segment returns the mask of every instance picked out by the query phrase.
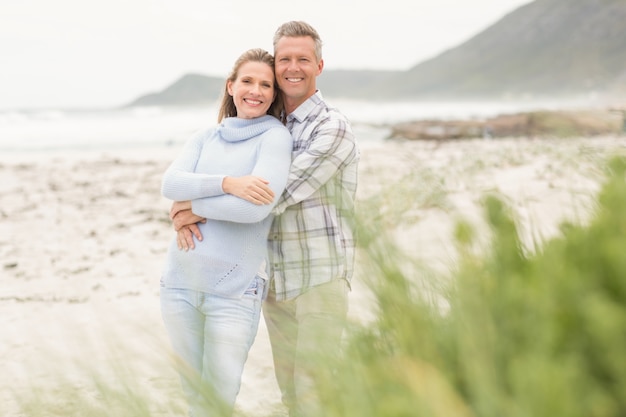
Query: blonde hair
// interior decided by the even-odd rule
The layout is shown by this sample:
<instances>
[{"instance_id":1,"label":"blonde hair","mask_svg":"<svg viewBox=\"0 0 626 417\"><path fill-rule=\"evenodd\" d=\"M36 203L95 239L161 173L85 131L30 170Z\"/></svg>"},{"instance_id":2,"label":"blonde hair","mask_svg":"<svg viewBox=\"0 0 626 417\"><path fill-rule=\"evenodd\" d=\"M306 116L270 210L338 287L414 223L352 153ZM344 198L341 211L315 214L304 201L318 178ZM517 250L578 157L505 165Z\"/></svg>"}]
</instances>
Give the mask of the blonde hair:
<instances>
[{"instance_id":1,"label":"blonde hair","mask_svg":"<svg viewBox=\"0 0 626 417\"><path fill-rule=\"evenodd\" d=\"M237 111L233 98L228 92L228 82L236 82L239 70L243 64L250 62L259 62L267 64L274 73L274 58L270 53L260 48L254 48L246 51L237 59L225 83L224 90L218 116L218 124L226 117L236 117ZM274 92L274 100L268 109L267 114L280 118L283 111L283 103L282 94L279 94L279 88L274 78L273 82Z\"/></svg>"},{"instance_id":2,"label":"blonde hair","mask_svg":"<svg viewBox=\"0 0 626 417\"><path fill-rule=\"evenodd\" d=\"M310 37L313 39L315 46L315 53L318 63L322 58L322 47L323 43L317 31L312 26L305 22L301 21L290 21L282 24L276 31L273 40L274 53L276 53L276 46L280 39L284 37Z\"/></svg>"}]
</instances>

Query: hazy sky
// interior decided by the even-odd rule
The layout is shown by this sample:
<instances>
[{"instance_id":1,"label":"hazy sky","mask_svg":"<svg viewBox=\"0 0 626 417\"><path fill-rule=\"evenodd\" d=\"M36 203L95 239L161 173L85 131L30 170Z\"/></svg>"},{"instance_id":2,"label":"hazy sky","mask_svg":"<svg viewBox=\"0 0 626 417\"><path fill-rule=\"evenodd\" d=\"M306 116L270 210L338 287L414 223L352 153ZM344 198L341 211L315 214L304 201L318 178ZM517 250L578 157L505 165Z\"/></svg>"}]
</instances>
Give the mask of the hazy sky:
<instances>
[{"instance_id":1,"label":"hazy sky","mask_svg":"<svg viewBox=\"0 0 626 417\"><path fill-rule=\"evenodd\" d=\"M327 69L391 69L404 70L468 39L529 0L318 0L314 1L277 0L20 0L1 2L0 7L0 109L56 107L115 106L126 103L143 94L161 90L188 72L225 76L240 53L251 47L262 47L272 52L271 40L277 25L288 20L304 20L316 27L324 42L324 60Z\"/></svg>"}]
</instances>

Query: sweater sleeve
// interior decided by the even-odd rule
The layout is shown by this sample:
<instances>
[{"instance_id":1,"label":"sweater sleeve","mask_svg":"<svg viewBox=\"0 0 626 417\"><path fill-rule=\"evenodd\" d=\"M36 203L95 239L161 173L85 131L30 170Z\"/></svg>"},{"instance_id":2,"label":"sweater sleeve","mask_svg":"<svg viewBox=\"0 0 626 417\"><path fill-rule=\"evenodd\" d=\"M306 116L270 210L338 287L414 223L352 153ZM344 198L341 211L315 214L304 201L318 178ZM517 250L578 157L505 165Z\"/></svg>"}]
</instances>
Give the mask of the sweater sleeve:
<instances>
[{"instance_id":1,"label":"sweater sleeve","mask_svg":"<svg viewBox=\"0 0 626 417\"><path fill-rule=\"evenodd\" d=\"M291 161L292 143L292 138L288 130L282 126L265 132L259 148L258 158L250 175L259 176L269 181L269 186L276 196L280 196L284 190L287 180ZM261 221L270 214L278 198L276 198L273 203L265 205L256 205L233 195L226 194L216 197L192 199L192 210L194 214L210 219L243 223L253 223Z\"/></svg>"},{"instance_id":2,"label":"sweater sleeve","mask_svg":"<svg viewBox=\"0 0 626 417\"><path fill-rule=\"evenodd\" d=\"M214 134L215 128L200 132L192 136L184 146L179 156L173 161L164 174L162 181L161 190L162 195L170 200L179 201L193 200L193 199L223 195L222 183L225 175L212 175L194 172L201 153L205 140L209 137Z\"/></svg>"}]
</instances>

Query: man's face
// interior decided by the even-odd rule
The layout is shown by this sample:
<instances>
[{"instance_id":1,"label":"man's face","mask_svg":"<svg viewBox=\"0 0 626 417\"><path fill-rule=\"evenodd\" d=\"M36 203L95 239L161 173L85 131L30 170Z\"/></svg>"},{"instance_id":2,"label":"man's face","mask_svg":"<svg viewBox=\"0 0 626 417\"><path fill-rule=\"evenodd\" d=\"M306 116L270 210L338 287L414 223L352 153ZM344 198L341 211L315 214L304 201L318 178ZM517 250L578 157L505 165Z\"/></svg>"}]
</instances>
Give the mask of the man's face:
<instances>
[{"instance_id":1,"label":"man's face","mask_svg":"<svg viewBox=\"0 0 626 417\"><path fill-rule=\"evenodd\" d=\"M317 61L315 54L314 43L312 37L284 37L279 40L275 47L275 70L277 82L285 97L285 102L290 112L316 92L316 78L321 72L323 68L323 60Z\"/></svg>"}]
</instances>

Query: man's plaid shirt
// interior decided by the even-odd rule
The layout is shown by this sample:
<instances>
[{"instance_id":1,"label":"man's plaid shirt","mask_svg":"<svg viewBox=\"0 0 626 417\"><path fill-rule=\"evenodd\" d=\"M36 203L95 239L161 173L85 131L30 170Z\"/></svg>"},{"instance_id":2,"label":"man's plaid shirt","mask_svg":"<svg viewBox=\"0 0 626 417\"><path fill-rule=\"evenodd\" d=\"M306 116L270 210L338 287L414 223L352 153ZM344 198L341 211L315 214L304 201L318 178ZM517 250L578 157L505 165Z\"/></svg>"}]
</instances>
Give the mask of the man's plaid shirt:
<instances>
[{"instance_id":1,"label":"man's plaid shirt","mask_svg":"<svg viewBox=\"0 0 626 417\"><path fill-rule=\"evenodd\" d=\"M311 287L337 279L344 279L350 282L354 269L355 242L353 232L353 220L357 180L357 167L360 156L356 141L348 121L340 112L327 106L319 91L287 116L287 125L294 139L291 168L286 188L273 211L276 215L268 239L270 269L276 291L277 300L284 300L296 297Z\"/></svg>"}]
</instances>

